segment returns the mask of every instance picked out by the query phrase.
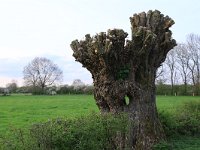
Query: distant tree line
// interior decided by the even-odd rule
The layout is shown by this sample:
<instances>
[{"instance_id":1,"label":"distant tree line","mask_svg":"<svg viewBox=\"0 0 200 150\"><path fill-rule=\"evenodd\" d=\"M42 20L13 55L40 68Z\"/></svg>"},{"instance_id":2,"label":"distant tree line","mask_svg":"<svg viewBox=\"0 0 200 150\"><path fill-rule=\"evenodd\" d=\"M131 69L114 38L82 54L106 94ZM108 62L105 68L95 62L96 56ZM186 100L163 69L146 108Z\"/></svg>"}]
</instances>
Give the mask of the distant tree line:
<instances>
[{"instance_id":1,"label":"distant tree line","mask_svg":"<svg viewBox=\"0 0 200 150\"><path fill-rule=\"evenodd\" d=\"M15 90L12 89L7 87L5 88L0 87L0 94L3 95L9 95L15 93L30 94L30 93L34 95L39 95L43 94L47 95L64 94L93 94L94 86L92 85L86 85L86 84L79 86L81 85L76 86L72 83L71 85L65 84L67 85L62 85L56 86L46 87L44 91L38 87L37 90L31 86L23 86L19 87L17 86ZM187 86L187 94L185 91L185 86L182 84L175 84L173 87L173 92L175 93L172 93L172 87L170 84L164 83L160 80L158 82L157 80L156 91L157 95L194 95L197 93L193 93L194 88L193 85L189 84ZM75 79L80 81L83 82L80 79Z\"/></svg>"},{"instance_id":2,"label":"distant tree line","mask_svg":"<svg viewBox=\"0 0 200 150\"><path fill-rule=\"evenodd\" d=\"M157 86L157 94L162 95L200 95L200 36L196 34L191 34L189 35L188 35L185 43L180 43L172 50L168 53L166 60L158 70L157 73L157 78L156 82Z\"/></svg>"},{"instance_id":3,"label":"distant tree line","mask_svg":"<svg viewBox=\"0 0 200 150\"><path fill-rule=\"evenodd\" d=\"M88 85L83 82L79 79L75 79L71 85L65 84L67 85L61 85L57 86L55 85L46 87L43 89L39 87L29 86L28 85L24 86L18 87L17 83L15 82L14 81L8 84L7 84L6 88L4 88L0 87L0 94L3 95L9 95L13 93L17 93L30 94L30 93L34 95L40 95L44 94L47 95L64 94L93 94L93 89L94 89L93 85Z\"/></svg>"},{"instance_id":4,"label":"distant tree line","mask_svg":"<svg viewBox=\"0 0 200 150\"><path fill-rule=\"evenodd\" d=\"M73 85L63 85L58 88L57 93L60 94L93 94L94 87L92 86L94 85L87 85L83 83L80 79L76 79L72 84ZM75 84L73 83L77 83L77 81L81 84Z\"/></svg>"}]
</instances>

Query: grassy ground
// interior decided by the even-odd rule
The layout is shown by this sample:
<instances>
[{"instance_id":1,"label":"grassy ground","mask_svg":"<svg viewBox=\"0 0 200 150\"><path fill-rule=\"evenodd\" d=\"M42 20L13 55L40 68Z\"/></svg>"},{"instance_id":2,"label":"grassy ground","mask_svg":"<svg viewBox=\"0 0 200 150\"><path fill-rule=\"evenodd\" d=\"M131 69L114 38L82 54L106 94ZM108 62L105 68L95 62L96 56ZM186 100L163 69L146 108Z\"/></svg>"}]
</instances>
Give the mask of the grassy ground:
<instances>
[{"instance_id":1,"label":"grassy ground","mask_svg":"<svg viewBox=\"0 0 200 150\"><path fill-rule=\"evenodd\" d=\"M29 96L19 95L5 96L7 97L0 96L0 135L6 133L10 128L15 127L26 127L36 122L46 121L49 119L61 117L68 117L72 118L93 112L93 111L98 112L98 110L92 95L69 95L47 96L33 96L27 95ZM173 113L177 108L181 108L182 102L193 101L200 101L200 97L178 96L177 97L171 96L157 96L157 105L159 112L163 111ZM173 146L173 148L177 150L180 149L197 150L200 145L200 139L197 137L183 137L181 138L173 138L169 141Z\"/></svg>"},{"instance_id":2,"label":"grassy ground","mask_svg":"<svg viewBox=\"0 0 200 150\"><path fill-rule=\"evenodd\" d=\"M72 95L50 96L30 96L18 95L12 96L7 96L6 97L0 96L0 133L7 131L8 128L15 127L23 127L29 125L33 123L42 121L46 121L53 118L60 117L73 117L83 115L93 111L98 111L96 104L95 106L95 101L93 100L93 96L89 95Z\"/></svg>"},{"instance_id":3,"label":"grassy ground","mask_svg":"<svg viewBox=\"0 0 200 150\"><path fill-rule=\"evenodd\" d=\"M178 109L176 108L180 106L185 102L196 101L200 101L200 97L186 96L157 96L157 104L158 110L162 110L172 112L170 111L174 111L174 109Z\"/></svg>"},{"instance_id":4,"label":"grassy ground","mask_svg":"<svg viewBox=\"0 0 200 150\"><path fill-rule=\"evenodd\" d=\"M20 95L5 96L7 97L0 96L0 133L5 131L9 128L13 126L17 127L21 127L29 125L33 123L41 121L45 121L52 118L61 117L74 117L82 115L89 113L93 111L98 111L96 104L92 95L69 95L47 96L36 96L26 95L28 96ZM159 111L167 111L172 113L176 108L180 107L183 102L195 100L200 100L200 97L192 97L182 96L178 97L170 96L172 97L166 96L157 96L157 106Z\"/></svg>"}]
</instances>

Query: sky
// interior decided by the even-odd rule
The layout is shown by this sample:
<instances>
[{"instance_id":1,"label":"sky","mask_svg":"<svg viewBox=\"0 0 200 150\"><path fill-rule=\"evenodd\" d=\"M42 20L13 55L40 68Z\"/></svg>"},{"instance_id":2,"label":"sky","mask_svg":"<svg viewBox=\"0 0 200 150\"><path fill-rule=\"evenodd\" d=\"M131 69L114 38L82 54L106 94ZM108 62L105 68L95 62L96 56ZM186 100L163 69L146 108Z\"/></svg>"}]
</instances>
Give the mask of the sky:
<instances>
[{"instance_id":1,"label":"sky","mask_svg":"<svg viewBox=\"0 0 200 150\"><path fill-rule=\"evenodd\" d=\"M78 40L84 39L85 34L89 34L94 35L100 32L105 32L109 29L120 28L129 33L129 37L131 37L130 31L130 23L129 18L135 13L139 13L145 11L158 9L162 13L171 17L176 22L171 29L173 33L173 37L178 43L185 42L187 35L191 33L200 34L200 0L183 0L179 1L169 0L0 0L0 86L4 86L13 80L17 80L18 85L23 86L23 68L36 57L45 57L51 60L63 70L64 78L62 84L71 84L76 79L80 79L87 84L92 84L91 74L79 63L72 57L72 51L70 47L71 40L80 39Z\"/></svg>"}]
</instances>

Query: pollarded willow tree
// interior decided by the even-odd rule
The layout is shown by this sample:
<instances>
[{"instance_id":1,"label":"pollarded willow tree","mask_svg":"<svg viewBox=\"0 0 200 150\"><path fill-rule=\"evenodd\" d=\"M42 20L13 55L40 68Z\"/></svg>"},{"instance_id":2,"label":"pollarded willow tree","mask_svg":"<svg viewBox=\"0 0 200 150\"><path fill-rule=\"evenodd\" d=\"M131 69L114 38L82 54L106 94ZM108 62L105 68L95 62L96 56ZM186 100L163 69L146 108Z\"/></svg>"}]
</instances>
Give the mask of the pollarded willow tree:
<instances>
[{"instance_id":1,"label":"pollarded willow tree","mask_svg":"<svg viewBox=\"0 0 200 150\"><path fill-rule=\"evenodd\" d=\"M126 40L128 34L121 29L108 30L107 33L102 32L92 37L88 34L85 36L85 40L80 41L76 40L72 41L71 46L74 58L90 71L92 75L95 89L94 92L96 103L102 113L112 112L113 113L128 112L130 120L134 120L134 125L130 130L129 143L133 149L150 149L150 147L160 139L164 138L164 134L158 118L155 100L155 82L156 72L158 68L165 59L168 52L176 45L176 41L172 37L172 32L168 29L175 23L170 17L162 15L158 10L152 11L151 10L147 13L143 12L138 14L134 14L130 19L131 24L132 36L132 40ZM129 102L125 101L125 97L129 97Z\"/></svg>"}]
</instances>

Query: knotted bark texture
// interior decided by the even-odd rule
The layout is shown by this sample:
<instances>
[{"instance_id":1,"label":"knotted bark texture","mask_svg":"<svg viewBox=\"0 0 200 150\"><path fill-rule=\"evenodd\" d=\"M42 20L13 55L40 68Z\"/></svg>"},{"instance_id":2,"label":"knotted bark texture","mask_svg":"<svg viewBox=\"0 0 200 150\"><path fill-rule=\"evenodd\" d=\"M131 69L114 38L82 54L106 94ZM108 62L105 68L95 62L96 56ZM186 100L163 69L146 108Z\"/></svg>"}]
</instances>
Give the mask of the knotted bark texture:
<instances>
[{"instance_id":1,"label":"knotted bark texture","mask_svg":"<svg viewBox=\"0 0 200 150\"><path fill-rule=\"evenodd\" d=\"M151 149L151 146L164 136L162 128L158 119L155 100L155 83L156 71L157 69L165 59L168 52L176 45L176 41L172 37L172 33L169 29L175 22L169 17L162 14L157 10L153 11L148 11L148 13L143 12L138 14L134 14L130 19L131 24L132 36L131 40L126 40L128 34L121 29L113 29L106 32L102 32L92 37L88 33L85 37L85 40L77 41L79 40L72 41L71 46L74 58L91 72L93 78L95 90L94 95L97 105L102 113L110 112L114 113L127 112L130 118L134 123L134 126L130 128L130 134L128 137L128 143L124 144L121 144L120 149L124 149L127 145L131 146L131 149L146 150ZM124 100L127 96L128 100Z\"/></svg>"}]
</instances>

